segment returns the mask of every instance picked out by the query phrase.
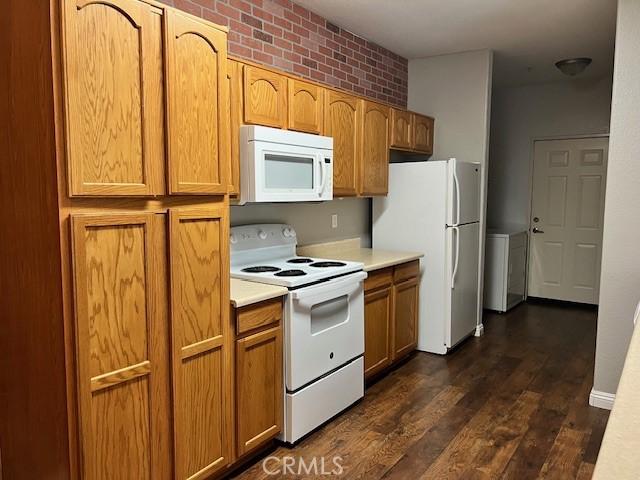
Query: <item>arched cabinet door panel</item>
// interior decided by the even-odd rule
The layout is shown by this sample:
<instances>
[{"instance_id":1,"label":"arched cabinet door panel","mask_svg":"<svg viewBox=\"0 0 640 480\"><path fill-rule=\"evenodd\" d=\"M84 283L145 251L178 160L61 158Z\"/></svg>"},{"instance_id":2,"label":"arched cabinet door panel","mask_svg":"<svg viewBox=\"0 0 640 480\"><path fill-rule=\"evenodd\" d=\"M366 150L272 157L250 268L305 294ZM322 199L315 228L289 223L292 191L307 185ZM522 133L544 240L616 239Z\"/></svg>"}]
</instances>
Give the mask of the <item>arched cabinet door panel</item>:
<instances>
[{"instance_id":1,"label":"arched cabinet door panel","mask_svg":"<svg viewBox=\"0 0 640 480\"><path fill-rule=\"evenodd\" d=\"M407 111L392 108L391 111L390 138L390 146L397 149L410 150L412 147L413 138L412 114Z\"/></svg>"},{"instance_id":2,"label":"arched cabinet door panel","mask_svg":"<svg viewBox=\"0 0 640 480\"><path fill-rule=\"evenodd\" d=\"M246 65L244 69L244 123L268 126L279 128L286 128L287 120L287 78L276 73L252 66Z\"/></svg>"},{"instance_id":3,"label":"arched cabinet door panel","mask_svg":"<svg viewBox=\"0 0 640 480\"><path fill-rule=\"evenodd\" d=\"M165 34L167 94L167 143L169 174L169 193L174 194L223 194L228 191L230 163L227 108L228 102L227 60L226 33L208 24L199 21L172 9L167 9L165 13Z\"/></svg>"},{"instance_id":4,"label":"arched cabinet door panel","mask_svg":"<svg viewBox=\"0 0 640 480\"><path fill-rule=\"evenodd\" d=\"M431 154L433 150L434 122L433 118L417 114L413 114L414 142L414 150Z\"/></svg>"},{"instance_id":5,"label":"arched cabinet door panel","mask_svg":"<svg viewBox=\"0 0 640 480\"><path fill-rule=\"evenodd\" d=\"M386 195L388 191L389 142L388 138L390 114L389 107L369 101L363 101L363 120L361 141L362 149L361 174L362 182L360 194L365 196Z\"/></svg>"},{"instance_id":6,"label":"arched cabinet door panel","mask_svg":"<svg viewBox=\"0 0 640 480\"><path fill-rule=\"evenodd\" d=\"M65 0L62 4L63 103L65 115L65 142L67 162L68 192L70 196L140 196L162 194L162 173L163 151L162 112L161 17L146 4L132 0Z\"/></svg>"},{"instance_id":7,"label":"arched cabinet door panel","mask_svg":"<svg viewBox=\"0 0 640 480\"><path fill-rule=\"evenodd\" d=\"M360 132L362 117L362 101L357 97L337 91L327 90L325 94L324 123L323 134L334 138L333 164L334 181L333 186L334 197L345 196L356 196L358 192L358 176L361 146L360 141Z\"/></svg>"},{"instance_id":8,"label":"arched cabinet door panel","mask_svg":"<svg viewBox=\"0 0 640 480\"><path fill-rule=\"evenodd\" d=\"M291 78L288 81L288 129L315 134L320 134L322 130L324 99L325 92L323 88L314 84Z\"/></svg>"}]
</instances>

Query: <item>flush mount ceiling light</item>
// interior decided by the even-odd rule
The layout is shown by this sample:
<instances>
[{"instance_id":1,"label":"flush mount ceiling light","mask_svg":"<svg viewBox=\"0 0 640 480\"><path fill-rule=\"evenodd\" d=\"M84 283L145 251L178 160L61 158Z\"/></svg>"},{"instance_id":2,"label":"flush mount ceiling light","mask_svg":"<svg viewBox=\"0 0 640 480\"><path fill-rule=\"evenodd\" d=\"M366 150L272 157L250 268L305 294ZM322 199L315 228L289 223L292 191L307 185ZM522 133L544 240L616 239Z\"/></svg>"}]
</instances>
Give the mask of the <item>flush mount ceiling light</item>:
<instances>
[{"instance_id":1,"label":"flush mount ceiling light","mask_svg":"<svg viewBox=\"0 0 640 480\"><path fill-rule=\"evenodd\" d=\"M587 57L582 57L580 58L565 59L555 63L555 66L564 74L570 76L575 76L581 73L592 63L592 59Z\"/></svg>"}]
</instances>

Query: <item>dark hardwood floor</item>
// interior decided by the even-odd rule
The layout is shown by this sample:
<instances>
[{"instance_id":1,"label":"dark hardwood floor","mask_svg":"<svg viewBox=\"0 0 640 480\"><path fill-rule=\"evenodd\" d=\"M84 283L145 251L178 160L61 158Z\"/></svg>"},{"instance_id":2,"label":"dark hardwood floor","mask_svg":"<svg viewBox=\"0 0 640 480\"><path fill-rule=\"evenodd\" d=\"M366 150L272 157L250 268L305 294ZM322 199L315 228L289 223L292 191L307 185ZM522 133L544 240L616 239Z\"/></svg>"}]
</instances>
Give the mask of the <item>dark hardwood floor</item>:
<instances>
[{"instance_id":1,"label":"dark hardwood floor","mask_svg":"<svg viewBox=\"0 0 640 480\"><path fill-rule=\"evenodd\" d=\"M312 478L320 469L324 457L324 471L337 471L333 462L335 455L344 469L339 478L359 479L432 479L463 478L468 479L591 478L609 412L588 406L588 395L591 390L596 326L596 310L587 308L544 304L523 304L505 315L485 314L485 335L481 338L471 338L446 357L418 352L406 363L368 388L364 400L306 438L294 448L279 447L268 454L272 457L266 465L271 472L283 471L284 457L292 457L295 462L285 474L268 475L263 469L263 457L236 477L246 479L275 478ZM317 468L307 475L299 464L312 465L315 456Z\"/></svg>"}]
</instances>

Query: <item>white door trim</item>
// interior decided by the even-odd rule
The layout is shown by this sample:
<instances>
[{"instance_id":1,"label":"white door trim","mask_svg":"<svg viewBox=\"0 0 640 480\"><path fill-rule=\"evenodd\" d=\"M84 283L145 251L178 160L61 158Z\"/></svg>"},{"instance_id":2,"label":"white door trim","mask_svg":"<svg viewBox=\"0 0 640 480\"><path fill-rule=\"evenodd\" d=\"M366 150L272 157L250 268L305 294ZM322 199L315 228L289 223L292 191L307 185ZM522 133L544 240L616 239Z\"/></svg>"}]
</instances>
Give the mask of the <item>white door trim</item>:
<instances>
[{"instance_id":1,"label":"white door trim","mask_svg":"<svg viewBox=\"0 0 640 480\"><path fill-rule=\"evenodd\" d=\"M525 301L528 296L529 273L531 254L530 256L531 249L532 237L531 233L532 227L532 221L531 217L533 201L533 178L534 170L535 148L536 142L546 141L600 138L609 138L610 133L596 133L592 134L580 134L570 135L548 136L541 136L531 137L530 142L528 189L529 201L527 213L528 225L526 266L525 271ZM607 193L605 190L605 203Z\"/></svg>"}]
</instances>

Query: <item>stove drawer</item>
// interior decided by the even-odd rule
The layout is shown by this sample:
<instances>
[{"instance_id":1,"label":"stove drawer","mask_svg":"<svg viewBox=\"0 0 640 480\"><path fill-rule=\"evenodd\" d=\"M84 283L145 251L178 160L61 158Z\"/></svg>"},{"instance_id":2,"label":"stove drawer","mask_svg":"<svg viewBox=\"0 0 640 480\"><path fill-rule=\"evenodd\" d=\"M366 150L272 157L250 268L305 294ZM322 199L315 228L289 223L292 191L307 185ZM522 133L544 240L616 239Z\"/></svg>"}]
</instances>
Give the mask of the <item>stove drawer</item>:
<instances>
[{"instance_id":1,"label":"stove drawer","mask_svg":"<svg viewBox=\"0 0 640 480\"><path fill-rule=\"evenodd\" d=\"M288 295L285 317L285 377L287 390L291 392L298 389L364 353L364 304L363 283L366 273L358 272L331 281L293 291Z\"/></svg>"}]
</instances>

